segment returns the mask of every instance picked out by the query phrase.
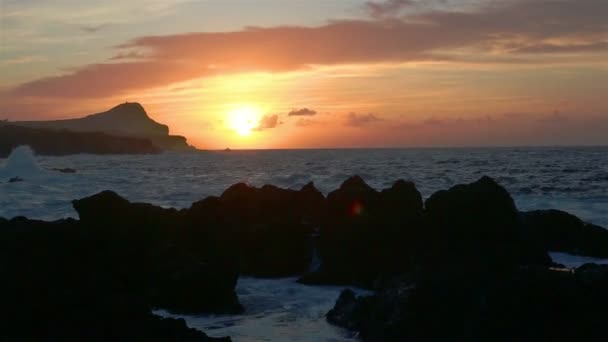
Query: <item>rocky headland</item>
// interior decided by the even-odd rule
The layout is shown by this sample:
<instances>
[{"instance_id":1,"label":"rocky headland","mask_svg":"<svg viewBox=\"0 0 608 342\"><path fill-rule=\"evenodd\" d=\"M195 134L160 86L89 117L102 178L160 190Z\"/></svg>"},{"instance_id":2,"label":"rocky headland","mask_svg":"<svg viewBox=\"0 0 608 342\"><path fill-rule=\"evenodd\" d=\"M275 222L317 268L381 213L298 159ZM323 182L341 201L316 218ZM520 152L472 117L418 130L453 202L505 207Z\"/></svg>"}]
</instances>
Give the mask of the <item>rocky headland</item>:
<instances>
[{"instance_id":1,"label":"rocky headland","mask_svg":"<svg viewBox=\"0 0 608 342\"><path fill-rule=\"evenodd\" d=\"M13 149L21 145L29 145L38 155L63 155L83 153L98 154L148 154L159 153L163 151L190 151L195 149L187 144L186 137L170 135L168 126L158 123L150 118L143 107L138 103L124 103L102 113L92 114L82 118L50 121L0 121L0 157L7 157Z\"/></svg>"}]
</instances>

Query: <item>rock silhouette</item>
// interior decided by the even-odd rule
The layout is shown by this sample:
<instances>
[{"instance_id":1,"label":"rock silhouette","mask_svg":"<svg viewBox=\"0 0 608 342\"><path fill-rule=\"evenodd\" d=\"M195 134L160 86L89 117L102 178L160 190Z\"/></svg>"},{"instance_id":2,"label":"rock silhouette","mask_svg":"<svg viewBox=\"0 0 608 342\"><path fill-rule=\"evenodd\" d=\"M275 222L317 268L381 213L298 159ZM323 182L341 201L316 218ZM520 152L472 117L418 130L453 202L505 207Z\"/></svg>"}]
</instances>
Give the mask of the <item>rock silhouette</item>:
<instances>
[{"instance_id":1,"label":"rock silhouette","mask_svg":"<svg viewBox=\"0 0 608 342\"><path fill-rule=\"evenodd\" d=\"M124 258L117 260L111 246L113 242L107 241L103 235L93 233L76 220L64 220L52 222L35 221L22 218L9 220L0 219L0 289L3 309L0 313L0 340L9 341L181 341L230 341L230 339L210 339L202 332L188 328L183 320L165 319L155 316L150 312L151 304L147 297L148 289L134 278L143 278L147 268L152 266ZM128 266L130 274L124 274ZM138 260L147 259L141 255Z\"/></svg>"},{"instance_id":2,"label":"rock silhouette","mask_svg":"<svg viewBox=\"0 0 608 342\"><path fill-rule=\"evenodd\" d=\"M426 282L411 279L398 281L385 288L378 290L374 296L356 297L347 289L341 294L335 306L326 317L330 323L360 332L363 341L517 341L602 341L605 336L606 307L608 296L605 291L608 275L607 267L588 263L573 271L555 270L544 268L524 268L494 277L478 277L476 281L462 283L450 278L443 278L444 282Z\"/></svg>"},{"instance_id":3,"label":"rock silhouette","mask_svg":"<svg viewBox=\"0 0 608 342\"><path fill-rule=\"evenodd\" d=\"M87 133L48 129L23 127L6 124L0 124L0 157L4 158L10 155L12 150L19 146L28 145L39 155L66 155L83 153L96 154L154 154L159 153L163 150L144 138L126 137L109 135L105 133L91 132Z\"/></svg>"},{"instance_id":4,"label":"rock silhouette","mask_svg":"<svg viewBox=\"0 0 608 342\"><path fill-rule=\"evenodd\" d=\"M598 226L584 222L575 216L565 212L557 210L539 210L522 213L527 228L537 239L543 243L545 248L549 250L595 257L602 258L608 258L608 230Z\"/></svg>"},{"instance_id":5,"label":"rock silhouette","mask_svg":"<svg viewBox=\"0 0 608 342\"><path fill-rule=\"evenodd\" d=\"M567 213L552 211L519 213L509 193L489 177L432 194L425 202L413 183L400 180L380 192L367 185L361 177L353 176L325 198L311 183L296 191L268 185L258 188L242 183L231 186L220 197L208 197L183 210L168 209L144 203L133 203L109 190L72 202L80 218L48 222L24 218L0 219L0 299L4 304L0 319L0 340L94 340L209 341L203 333L187 328L182 320L161 319L151 314L152 307L180 313L238 313L243 309L234 290L239 275L266 277L302 275L300 281L309 284L337 283L362 286L376 290L374 295L362 298L346 290L326 318L330 322L359 332L365 341L492 340L502 341L593 340L603 333L608 298L604 290L608 283L608 267L589 264L573 271L554 268L547 252L554 249L601 257L608 248L602 228L590 225ZM316 248L320 259L320 268L307 273Z\"/></svg>"},{"instance_id":6,"label":"rock silhouette","mask_svg":"<svg viewBox=\"0 0 608 342\"><path fill-rule=\"evenodd\" d=\"M479 180L470 184L455 186L448 190L438 191L425 201L425 208L427 249L425 253L425 261L430 263L429 267L462 268L476 272L476 267L485 272L501 272L520 265L549 265L551 261L544 247L525 229L513 200L506 190L489 177L483 177Z\"/></svg>"},{"instance_id":7,"label":"rock silhouette","mask_svg":"<svg viewBox=\"0 0 608 342\"><path fill-rule=\"evenodd\" d=\"M30 145L38 154L47 155L62 155L83 153L102 154L140 154L157 153L168 150L173 151L187 151L193 149L182 136L169 135L169 127L156 122L150 118L141 104L137 103L123 103L105 112L89 115L83 118L51 121L28 121L0 122L0 157L8 155L12 149L20 145Z\"/></svg>"},{"instance_id":8,"label":"rock silhouette","mask_svg":"<svg viewBox=\"0 0 608 342\"><path fill-rule=\"evenodd\" d=\"M310 284L349 284L354 283L369 288L379 276L405 272L412 267L413 250L416 239L420 234L422 227L422 197L413 184L402 180L398 181L390 188L379 192L373 189L357 175L346 180L339 189L330 193L327 198L327 206L325 218L321 222L319 247L322 264L318 271L304 275L299 281Z\"/></svg>"}]
</instances>

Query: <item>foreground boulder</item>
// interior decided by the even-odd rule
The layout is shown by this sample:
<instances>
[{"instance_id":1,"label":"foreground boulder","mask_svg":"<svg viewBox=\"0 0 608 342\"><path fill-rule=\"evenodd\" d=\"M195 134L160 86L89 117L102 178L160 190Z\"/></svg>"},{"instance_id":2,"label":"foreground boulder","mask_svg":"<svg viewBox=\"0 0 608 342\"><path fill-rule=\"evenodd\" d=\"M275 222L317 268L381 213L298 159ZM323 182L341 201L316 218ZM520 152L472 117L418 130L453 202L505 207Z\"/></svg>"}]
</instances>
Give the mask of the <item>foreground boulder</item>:
<instances>
[{"instance_id":1,"label":"foreground boulder","mask_svg":"<svg viewBox=\"0 0 608 342\"><path fill-rule=\"evenodd\" d=\"M608 266L586 265L574 271L554 269L546 247L536 230L530 228L531 222L538 225L538 217L521 217L509 193L488 176L477 181L435 193L425 203L422 233L416 241L421 247L415 249L415 268L377 286L376 294L366 297L357 297L350 291L343 292L335 306L327 315L328 322L359 332L364 341L544 341L597 341L604 337L603 321L608 318L607 304ZM567 237L561 234L559 241Z\"/></svg>"},{"instance_id":2,"label":"foreground boulder","mask_svg":"<svg viewBox=\"0 0 608 342\"><path fill-rule=\"evenodd\" d=\"M195 203L188 214L193 224L204 225L207 219L203 213L206 209L214 211L212 215L227 234L239 257L240 270L245 274L257 276L272 277L286 276L300 274L309 268L312 258L312 238L315 222L321 217L325 199L312 183L305 186L299 191L279 188L269 185L257 188L240 183L229 187L213 205L206 200L199 203Z\"/></svg>"},{"instance_id":3,"label":"foreground boulder","mask_svg":"<svg viewBox=\"0 0 608 342\"><path fill-rule=\"evenodd\" d=\"M134 291L146 294L150 304L177 312L199 312L238 313L241 309L234 291L238 276L238 269L234 255L229 246L204 253L194 253L184 242L184 213L147 204L132 203L112 192L106 191L90 197L74 201L74 207L79 214L82 227L97 240L97 249L100 256L112 266L115 278L121 279Z\"/></svg>"},{"instance_id":4,"label":"foreground boulder","mask_svg":"<svg viewBox=\"0 0 608 342\"><path fill-rule=\"evenodd\" d=\"M379 276L405 272L412 267L412 251L420 234L422 213L422 198L413 183L399 180L391 188L378 192L365 183L360 177L355 176L346 180L339 189L330 193L327 198L327 215L321 226L319 247L322 263L320 269L303 276L299 281L310 284L356 284L370 288Z\"/></svg>"},{"instance_id":5,"label":"foreground boulder","mask_svg":"<svg viewBox=\"0 0 608 342\"><path fill-rule=\"evenodd\" d=\"M152 314L145 287L133 290L133 284L115 271L121 265L112 261L106 254L107 250L100 246L98 237L87 232L76 220L66 220L47 222L16 218L9 221L0 219L0 299L3 308L0 312L0 340L5 341L181 341L230 341L230 338L216 339L208 338L204 333L187 327L184 321L159 317ZM130 272L138 273L142 271L133 265Z\"/></svg>"},{"instance_id":6,"label":"foreground boulder","mask_svg":"<svg viewBox=\"0 0 608 342\"><path fill-rule=\"evenodd\" d=\"M495 279L489 282L478 283L473 287L451 282L436 284L403 281L368 297L356 297L347 291L343 293L326 317L330 323L359 331L363 341L524 341L597 341L605 339L605 321L608 316L606 309L608 298L605 288L608 284L608 270L605 266L585 265L573 272L551 270L544 268L527 268Z\"/></svg>"},{"instance_id":7,"label":"foreground boulder","mask_svg":"<svg viewBox=\"0 0 608 342\"><path fill-rule=\"evenodd\" d=\"M522 213L526 227L535 238L542 243L547 250L594 257L601 258L608 258L608 232L605 228L584 222L577 217L568 213L557 210L536 210Z\"/></svg>"},{"instance_id":8,"label":"foreground boulder","mask_svg":"<svg viewBox=\"0 0 608 342\"><path fill-rule=\"evenodd\" d=\"M427 227L423 244L426 248L424 261L427 268L449 268L456 269L461 267L472 272L500 272L524 265L547 265L552 262L545 248L525 229L513 200L506 190L489 177L483 177L479 180L470 184L455 186L448 190L440 191L432 195L425 203L425 216Z\"/></svg>"}]
</instances>

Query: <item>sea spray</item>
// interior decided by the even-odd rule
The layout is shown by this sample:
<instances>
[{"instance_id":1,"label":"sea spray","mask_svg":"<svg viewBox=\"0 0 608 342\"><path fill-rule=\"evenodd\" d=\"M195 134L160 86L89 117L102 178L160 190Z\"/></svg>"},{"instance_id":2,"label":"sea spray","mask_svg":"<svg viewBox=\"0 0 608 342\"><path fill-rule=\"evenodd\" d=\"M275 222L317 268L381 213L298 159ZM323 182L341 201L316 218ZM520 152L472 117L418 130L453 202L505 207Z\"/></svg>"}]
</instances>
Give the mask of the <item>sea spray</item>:
<instances>
[{"instance_id":1,"label":"sea spray","mask_svg":"<svg viewBox=\"0 0 608 342\"><path fill-rule=\"evenodd\" d=\"M46 172L39 167L36 161L34 151L28 146L17 146L11 153L8 158L2 166L0 166L0 175L1 179L5 179L18 177L24 179L33 178L37 178L44 175Z\"/></svg>"}]
</instances>

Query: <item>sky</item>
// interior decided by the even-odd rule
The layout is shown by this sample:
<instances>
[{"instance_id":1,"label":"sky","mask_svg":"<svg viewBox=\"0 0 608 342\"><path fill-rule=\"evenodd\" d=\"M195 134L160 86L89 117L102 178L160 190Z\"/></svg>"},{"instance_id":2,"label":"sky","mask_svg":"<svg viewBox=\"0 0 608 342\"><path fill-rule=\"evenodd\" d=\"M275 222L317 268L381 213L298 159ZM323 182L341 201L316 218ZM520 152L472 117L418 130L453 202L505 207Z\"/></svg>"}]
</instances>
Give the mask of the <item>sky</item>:
<instances>
[{"instance_id":1,"label":"sky","mask_svg":"<svg viewBox=\"0 0 608 342\"><path fill-rule=\"evenodd\" d=\"M0 0L0 118L12 121L73 118L106 110L122 102L140 102L152 118L170 126L172 134L185 135L190 143L202 149L246 148L402 147L445 146L599 145L608 143L608 0L151 0L117 1L87 0Z\"/></svg>"}]
</instances>

